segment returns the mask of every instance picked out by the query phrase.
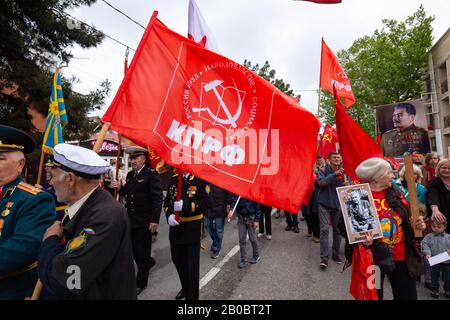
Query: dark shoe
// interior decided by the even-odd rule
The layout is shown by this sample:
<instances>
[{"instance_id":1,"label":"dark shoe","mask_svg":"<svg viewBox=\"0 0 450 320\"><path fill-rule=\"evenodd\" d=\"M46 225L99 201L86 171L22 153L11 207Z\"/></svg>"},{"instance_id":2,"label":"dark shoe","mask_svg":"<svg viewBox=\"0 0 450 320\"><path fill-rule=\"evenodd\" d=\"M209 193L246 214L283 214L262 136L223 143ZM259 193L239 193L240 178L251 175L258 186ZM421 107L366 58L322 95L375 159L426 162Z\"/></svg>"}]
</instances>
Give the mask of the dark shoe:
<instances>
[{"instance_id":1,"label":"dark shoe","mask_svg":"<svg viewBox=\"0 0 450 320\"><path fill-rule=\"evenodd\" d=\"M328 260L324 258L322 258L320 264L320 268L323 270L328 267Z\"/></svg>"},{"instance_id":2,"label":"dark shoe","mask_svg":"<svg viewBox=\"0 0 450 320\"><path fill-rule=\"evenodd\" d=\"M333 261L334 261L338 264L339 264L343 263L342 259L338 256L334 256L332 257Z\"/></svg>"},{"instance_id":3,"label":"dark shoe","mask_svg":"<svg viewBox=\"0 0 450 320\"><path fill-rule=\"evenodd\" d=\"M211 256L212 259L217 259L219 257L220 251L216 251L212 253Z\"/></svg>"},{"instance_id":4,"label":"dark shoe","mask_svg":"<svg viewBox=\"0 0 450 320\"><path fill-rule=\"evenodd\" d=\"M320 243L320 238L314 237L313 238L313 242L316 243Z\"/></svg>"},{"instance_id":5,"label":"dark shoe","mask_svg":"<svg viewBox=\"0 0 450 320\"><path fill-rule=\"evenodd\" d=\"M298 226L294 226L293 229L293 230L295 233L299 233L300 232Z\"/></svg>"},{"instance_id":6,"label":"dark shoe","mask_svg":"<svg viewBox=\"0 0 450 320\"><path fill-rule=\"evenodd\" d=\"M155 243L157 239L158 232L157 231L154 233L152 233L152 243Z\"/></svg>"},{"instance_id":7,"label":"dark shoe","mask_svg":"<svg viewBox=\"0 0 450 320\"><path fill-rule=\"evenodd\" d=\"M245 261L240 261L240 264L239 262L238 266L240 269L247 267L247 262Z\"/></svg>"},{"instance_id":8,"label":"dark shoe","mask_svg":"<svg viewBox=\"0 0 450 320\"><path fill-rule=\"evenodd\" d=\"M432 298L438 299L439 297L439 292L437 290L433 290L430 294Z\"/></svg>"},{"instance_id":9,"label":"dark shoe","mask_svg":"<svg viewBox=\"0 0 450 320\"><path fill-rule=\"evenodd\" d=\"M425 287L430 290L433 290L431 286L431 282L425 282Z\"/></svg>"},{"instance_id":10,"label":"dark shoe","mask_svg":"<svg viewBox=\"0 0 450 320\"><path fill-rule=\"evenodd\" d=\"M146 287L142 288L137 287L137 295L141 294L145 289L145 288Z\"/></svg>"},{"instance_id":11,"label":"dark shoe","mask_svg":"<svg viewBox=\"0 0 450 320\"><path fill-rule=\"evenodd\" d=\"M155 266L156 262L154 258L151 257L150 259L149 268L150 269Z\"/></svg>"},{"instance_id":12,"label":"dark shoe","mask_svg":"<svg viewBox=\"0 0 450 320\"><path fill-rule=\"evenodd\" d=\"M183 289L181 289L178 294L177 294L175 299L178 300L185 299L185 294Z\"/></svg>"},{"instance_id":13,"label":"dark shoe","mask_svg":"<svg viewBox=\"0 0 450 320\"><path fill-rule=\"evenodd\" d=\"M260 256L256 256L258 257L252 257L249 261L249 263L254 264L255 264L260 260Z\"/></svg>"},{"instance_id":14,"label":"dark shoe","mask_svg":"<svg viewBox=\"0 0 450 320\"><path fill-rule=\"evenodd\" d=\"M291 226L287 226L285 229L285 231L289 231L293 228Z\"/></svg>"}]
</instances>

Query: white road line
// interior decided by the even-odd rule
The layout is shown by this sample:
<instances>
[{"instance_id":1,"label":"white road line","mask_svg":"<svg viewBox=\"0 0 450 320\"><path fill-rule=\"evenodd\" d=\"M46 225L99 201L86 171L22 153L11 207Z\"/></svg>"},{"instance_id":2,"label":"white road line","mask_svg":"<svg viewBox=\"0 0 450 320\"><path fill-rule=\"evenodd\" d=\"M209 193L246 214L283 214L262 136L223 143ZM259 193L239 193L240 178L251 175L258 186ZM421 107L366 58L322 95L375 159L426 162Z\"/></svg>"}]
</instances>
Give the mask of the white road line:
<instances>
[{"instance_id":1,"label":"white road line","mask_svg":"<svg viewBox=\"0 0 450 320\"><path fill-rule=\"evenodd\" d=\"M201 289L214 278L221 269L225 263L229 261L239 250L239 245L236 245L236 246L232 248L226 256L203 277L200 281L199 285L199 289Z\"/></svg>"},{"instance_id":2,"label":"white road line","mask_svg":"<svg viewBox=\"0 0 450 320\"><path fill-rule=\"evenodd\" d=\"M199 284L199 290L200 290L210 282L220 271L224 264L230 260L239 250L239 245L236 245L236 246L232 248L224 258L217 264L213 267L211 269L200 281ZM277 209L273 208L271 212L271 216L275 213Z\"/></svg>"}]
</instances>

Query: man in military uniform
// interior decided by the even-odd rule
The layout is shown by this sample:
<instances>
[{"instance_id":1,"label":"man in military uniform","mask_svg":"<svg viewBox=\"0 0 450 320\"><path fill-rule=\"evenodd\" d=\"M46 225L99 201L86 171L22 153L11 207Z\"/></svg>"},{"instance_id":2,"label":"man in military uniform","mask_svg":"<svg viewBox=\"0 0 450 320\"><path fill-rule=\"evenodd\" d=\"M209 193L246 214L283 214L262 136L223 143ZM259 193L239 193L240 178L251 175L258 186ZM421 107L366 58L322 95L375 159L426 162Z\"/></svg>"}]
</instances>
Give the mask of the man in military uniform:
<instances>
[{"instance_id":1,"label":"man in military uniform","mask_svg":"<svg viewBox=\"0 0 450 320\"><path fill-rule=\"evenodd\" d=\"M132 170L127 174L125 186L120 191L120 195L125 197L125 203L130 221L133 250L133 255L138 268L136 283L138 294L142 292L148 284L149 270L155 264L155 260L151 257L152 239L152 233L156 233L159 222L162 208L163 196L161 182L159 175L156 171L146 165L146 158L147 150L138 146L134 146L126 148L125 152L128 153L131 161ZM113 186L120 186L116 182Z\"/></svg>"},{"instance_id":2,"label":"man in military uniform","mask_svg":"<svg viewBox=\"0 0 450 320\"><path fill-rule=\"evenodd\" d=\"M125 209L106 191L99 187L101 174L108 170L109 164L93 151L82 147L61 143L54 147L53 166L51 170L51 177L50 184L54 187L58 201L69 204L62 222L57 221L45 232L43 241L38 258L38 265L39 276L44 288L44 297L55 299L89 299L93 300L102 299L136 299L136 292L129 221Z\"/></svg>"},{"instance_id":3,"label":"man in military uniform","mask_svg":"<svg viewBox=\"0 0 450 320\"><path fill-rule=\"evenodd\" d=\"M414 123L416 111L415 107L409 103L402 103L395 105L393 116L394 129L385 132L382 136L382 147L384 156L389 157L402 157L405 152L425 154L430 151L429 139L427 130L415 126Z\"/></svg>"},{"instance_id":4,"label":"man in military uniform","mask_svg":"<svg viewBox=\"0 0 450 320\"><path fill-rule=\"evenodd\" d=\"M167 196L164 203L164 209L166 213L166 217L170 226L169 236L172 260L177 270L182 287L175 299L199 300L199 273L200 251L201 224L203 217L203 213L210 207L209 188L208 184L204 181L188 173L183 173L183 176L180 201L176 201L177 190L178 174L175 174L170 180Z\"/></svg>"},{"instance_id":5,"label":"man in military uniform","mask_svg":"<svg viewBox=\"0 0 450 320\"><path fill-rule=\"evenodd\" d=\"M23 299L32 293L37 280L37 266L36 259L44 232L55 220L55 206L52 197L48 194L22 181L21 173L25 165L25 154L31 153L35 147L34 141L28 134L8 126L0 126L0 300L9 299Z\"/></svg>"}]
</instances>

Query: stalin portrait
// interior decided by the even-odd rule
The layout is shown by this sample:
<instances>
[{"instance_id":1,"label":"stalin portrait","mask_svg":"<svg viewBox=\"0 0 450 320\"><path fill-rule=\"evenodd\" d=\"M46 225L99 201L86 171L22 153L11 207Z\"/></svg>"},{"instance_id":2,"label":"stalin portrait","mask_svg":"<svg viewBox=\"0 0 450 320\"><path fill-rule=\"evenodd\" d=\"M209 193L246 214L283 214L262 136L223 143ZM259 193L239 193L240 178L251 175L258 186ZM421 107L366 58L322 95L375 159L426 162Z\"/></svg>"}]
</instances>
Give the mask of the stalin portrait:
<instances>
[{"instance_id":1,"label":"stalin portrait","mask_svg":"<svg viewBox=\"0 0 450 320\"><path fill-rule=\"evenodd\" d=\"M392 115L392 120L394 129L385 132L382 136L382 147L384 156L389 157L402 157L407 152L412 154L414 153L425 154L430 152L430 146L427 129L416 126L414 123L416 116L416 109L414 105L410 103L399 103L394 106L394 111Z\"/></svg>"}]
</instances>

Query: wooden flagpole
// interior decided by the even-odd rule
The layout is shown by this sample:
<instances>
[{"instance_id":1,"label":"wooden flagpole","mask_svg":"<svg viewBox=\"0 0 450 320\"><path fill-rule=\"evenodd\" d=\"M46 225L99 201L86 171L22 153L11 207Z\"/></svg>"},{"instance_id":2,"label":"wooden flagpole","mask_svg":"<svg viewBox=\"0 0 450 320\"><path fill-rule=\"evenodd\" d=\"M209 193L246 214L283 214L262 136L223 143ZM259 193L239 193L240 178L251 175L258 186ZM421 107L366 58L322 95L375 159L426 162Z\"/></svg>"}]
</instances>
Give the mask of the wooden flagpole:
<instances>
[{"instance_id":1,"label":"wooden flagpole","mask_svg":"<svg viewBox=\"0 0 450 320\"><path fill-rule=\"evenodd\" d=\"M410 200L411 214L414 221L415 221L420 217L419 206L417 196L416 183L414 178L413 163L412 155L408 155L404 157L405 172L405 176L407 183L409 196ZM414 230L414 237L422 237L423 235L421 230L416 229L412 226Z\"/></svg>"},{"instance_id":2,"label":"wooden flagpole","mask_svg":"<svg viewBox=\"0 0 450 320\"><path fill-rule=\"evenodd\" d=\"M119 171L120 167L119 162L120 164L121 145L121 135L122 134L118 133L118 145L119 143L118 150L116 159L116 163L115 180L118 181L119 181ZM126 73L128 68L128 63L129 47L127 47L125 55L124 68L124 77ZM118 188L117 186L114 191L114 199L116 199L117 198Z\"/></svg>"}]
</instances>

